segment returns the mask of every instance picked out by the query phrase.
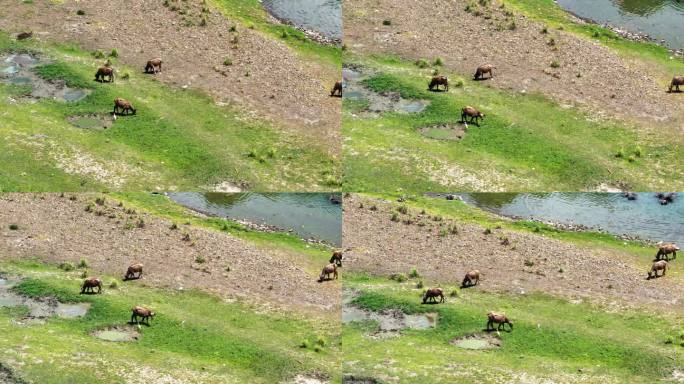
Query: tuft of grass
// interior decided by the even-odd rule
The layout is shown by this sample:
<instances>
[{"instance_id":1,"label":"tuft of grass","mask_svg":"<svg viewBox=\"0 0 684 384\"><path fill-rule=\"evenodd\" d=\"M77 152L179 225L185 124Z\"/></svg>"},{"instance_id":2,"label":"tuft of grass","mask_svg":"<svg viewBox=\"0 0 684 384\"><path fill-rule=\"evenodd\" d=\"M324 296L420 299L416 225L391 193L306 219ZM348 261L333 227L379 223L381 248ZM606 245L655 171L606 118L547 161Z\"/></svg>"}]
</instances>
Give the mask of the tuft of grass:
<instances>
[{"instance_id":1,"label":"tuft of grass","mask_svg":"<svg viewBox=\"0 0 684 384\"><path fill-rule=\"evenodd\" d=\"M118 50L115 48L114 48L110 51L109 56L109 57L116 58L118 57Z\"/></svg>"},{"instance_id":2,"label":"tuft of grass","mask_svg":"<svg viewBox=\"0 0 684 384\"><path fill-rule=\"evenodd\" d=\"M9 224L9 229L12 230L18 230L19 228L20 227L16 224Z\"/></svg>"},{"instance_id":3,"label":"tuft of grass","mask_svg":"<svg viewBox=\"0 0 684 384\"><path fill-rule=\"evenodd\" d=\"M387 19L386 19L385 20L384 19L382 23L384 26L388 26L392 25L392 24L391 20Z\"/></svg>"},{"instance_id":4,"label":"tuft of grass","mask_svg":"<svg viewBox=\"0 0 684 384\"><path fill-rule=\"evenodd\" d=\"M82 258L79 262L77 266L77 268L82 269L88 268L89 266L88 261Z\"/></svg>"},{"instance_id":5,"label":"tuft of grass","mask_svg":"<svg viewBox=\"0 0 684 384\"><path fill-rule=\"evenodd\" d=\"M64 271L71 271L75 269L74 265L70 262L63 262L59 264L59 268Z\"/></svg>"},{"instance_id":6,"label":"tuft of grass","mask_svg":"<svg viewBox=\"0 0 684 384\"><path fill-rule=\"evenodd\" d=\"M412 268L410 271L408 276L411 278L416 278L420 277L420 275L416 268Z\"/></svg>"}]
</instances>

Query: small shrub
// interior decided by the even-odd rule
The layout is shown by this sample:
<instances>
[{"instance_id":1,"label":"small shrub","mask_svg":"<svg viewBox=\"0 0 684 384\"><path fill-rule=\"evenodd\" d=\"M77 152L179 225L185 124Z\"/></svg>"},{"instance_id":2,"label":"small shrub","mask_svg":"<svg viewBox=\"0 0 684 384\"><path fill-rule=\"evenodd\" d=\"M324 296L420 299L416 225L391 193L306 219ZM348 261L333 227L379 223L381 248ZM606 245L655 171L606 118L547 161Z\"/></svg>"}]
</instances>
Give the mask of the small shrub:
<instances>
[{"instance_id":1,"label":"small shrub","mask_svg":"<svg viewBox=\"0 0 684 384\"><path fill-rule=\"evenodd\" d=\"M517 29L517 25L516 25L515 21L512 21L508 24L507 29L512 31L513 30Z\"/></svg>"},{"instance_id":2,"label":"small shrub","mask_svg":"<svg viewBox=\"0 0 684 384\"><path fill-rule=\"evenodd\" d=\"M199 255L195 257L195 262L199 264L202 264L206 262L206 260L203 256Z\"/></svg>"},{"instance_id":3,"label":"small shrub","mask_svg":"<svg viewBox=\"0 0 684 384\"><path fill-rule=\"evenodd\" d=\"M63 262L59 265L59 269L63 270L64 271L70 271L74 270L74 266L73 263L69 262Z\"/></svg>"},{"instance_id":4,"label":"small shrub","mask_svg":"<svg viewBox=\"0 0 684 384\"><path fill-rule=\"evenodd\" d=\"M118 288L118 284L117 280L112 280L109 285L109 288L113 289L117 289Z\"/></svg>"},{"instance_id":5,"label":"small shrub","mask_svg":"<svg viewBox=\"0 0 684 384\"><path fill-rule=\"evenodd\" d=\"M189 233L184 233L181 239L183 240L181 241L185 241L187 242L191 241L191 238Z\"/></svg>"},{"instance_id":6,"label":"small shrub","mask_svg":"<svg viewBox=\"0 0 684 384\"><path fill-rule=\"evenodd\" d=\"M97 59L102 59L106 56L105 55L102 51L98 50L92 53L93 57Z\"/></svg>"},{"instance_id":7,"label":"small shrub","mask_svg":"<svg viewBox=\"0 0 684 384\"><path fill-rule=\"evenodd\" d=\"M124 71L120 77L121 79L126 80L130 79L130 74L127 70L125 73Z\"/></svg>"},{"instance_id":8,"label":"small shrub","mask_svg":"<svg viewBox=\"0 0 684 384\"><path fill-rule=\"evenodd\" d=\"M281 33L281 38L286 39L290 36L289 35L287 31L285 30L284 29Z\"/></svg>"},{"instance_id":9,"label":"small shrub","mask_svg":"<svg viewBox=\"0 0 684 384\"><path fill-rule=\"evenodd\" d=\"M420 277L420 275L416 268L412 268L409 273L409 277L412 278L416 278Z\"/></svg>"},{"instance_id":10,"label":"small shrub","mask_svg":"<svg viewBox=\"0 0 684 384\"><path fill-rule=\"evenodd\" d=\"M266 153L267 157L272 158L274 158L275 157L277 152L275 148L269 148Z\"/></svg>"},{"instance_id":11,"label":"small shrub","mask_svg":"<svg viewBox=\"0 0 684 384\"><path fill-rule=\"evenodd\" d=\"M372 205L369 209L372 211L377 211L377 209L378 209L376 205Z\"/></svg>"},{"instance_id":12,"label":"small shrub","mask_svg":"<svg viewBox=\"0 0 684 384\"><path fill-rule=\"evenodd\" d=\"M176 223L172 223L172 225L170 227L171 230L176 230L178 229L178 225Z\"/></svg>"},{"instance_id":13,"label":"small shrub","mask_svg":"<svg viewBox=\"0 0 684 384\"><path fill-rule=\"evenodd\" d=\"M453 86L458 87L463 87L464 85L464 80L459 78L459 79L456 80L453 84Z\"/></svg>"},{"instance_id":14,"label":"small shrub","mask_svg":"<svg viewBox=\"0 0 684 384\"><path fill-rule=\"evenodd\" d=\"M558 68L560 67L560 63L557 61L555 60L551 62L550 65L551 68Z\"/></svg>"},{"instance_id":15,"label":"small shrub","mask_svg":"<svg viewBox=\"0 0 684 384\"><path fill-rule=\"evenodd\" d=\"M229 32L237 32L237 27L236 25L232 25L229 29Z\"/></svg>"},{"instance_id":16,"label":"small shrub","mask_svg":"<svg viewBox=\"0 0 684 384\"><path fill-rule=\"evenodd\" d=\"M541 30L540 32L543 34L548 34L548 27L544 26Z\"/></svg>"},{"instance_id":17,"label":"small shrub","mask_svg":"<svg viewBox=\"0 0 684 384\"><path fill-rule=\"evenodd\" d=\"M388 26L392 25L392 24L391 20L385 19L385 21L384 19L382 23L384 26Z\"/></svg>"},{"instance_id":18,"label":"small shrub","mask_svg":"<svg viewBox=\"0 0 684 384\"><path fill-rule=\"evenodd\" d=\"M449 227L449 233L453 235L458 234L458 229L456 225L452 225L450 226Z\"/></svg>"},{"instance_id":19,"label":"small shrub","mask_svg":"<svg viewBox=\"0 0 684 384\"><path fill-rule=\"evenodd\" d=\"M9 227L10 230L18 230L19 228L20 227L16 224L10 224Z\"/></svg>"},{"instance_id":20,"label":"small shrub","mask_svg":"<svg viewBox=\"0 0 684 384\"><path fill-rule=\"evenodd\" d=\"M455 297L459 296L460 293L458 288L454 288L454 290L453 288L449 295L451 297Z\"/></svg>"},{"instance_id":21,"label":"small shrub","mask_svg":"<svg viewBox=\"0 0 684 384\"><path fill-rule=\"evenodd\" d=\"M113 48L110 53L109 56L110 57L117 58L118 56L118 50L115 48Z\"/></svg>"},{"instance_id":22,"label":"small shrub","mask_svg":"<svg viewBox=\"0 0 684 384\"><path fill-rule=\"evenodd\" d=\"M627 159L628 161L628 162L632 163L636 161L636 160L635 156L631 155L630 156L629 155Z\"/></svg>"},{"instance_id":23,"label":"small shrub","mask_svg":"<svg viewBox=\"0 0 684 384\"><path fill-rule=\"evenodd\" d=\"M137 222L136 226L138 227L136 228L143 228L145 227L145 223L143 219L141 217Z\"/></svg>"},{"instance_id":24,"label":"small shrub","mask_svg":"<svg viewBox=\"0 0 684 384\"><path fill-rule=\"evenodd\" d=\"M322 350L321 346L317 345L315 345L313 349L316 352L321 352Z\"/></svg>"},{"instance_id":25,"label":"small shrub","mask_svg":"<svg viewBox=\"0 0 684 384\"><path fill-rule=\"evenodd\" d=\"M395 273L391 275L390 276L390 280L393 280L400 283L407 281L408 279L406 275L402 273Z\"/></svg>"},{"instance_id":26,"label":"small shrub","mask_svg":"<svg viewBox=\"0 0 684 384\"><path fill-rule=\"evenodd\" d=\"M624 148L623 150L622 148L618 150L615 155L616 158L623 158L625 155Z\"/></svg>"},{"instance_id":27,"label":"small shrub","mask_svg":"<svg viewBox=\"0 0 684 384\"><path fill-rule=\"evenodd\" d=\"M664 343L667 344L673 344L674 342L674 338L672 336L668 336L665 341Z\"/></svg>"},{"instance_id":28,"label":"small shrub","mask_svg":"<svg viewBox=\"0 0 684 384\"><path fill-rule=\"evenodd\" d=\"M492 233L492 230L490 228L486 228L483 233L483 234L488 235Z\"/></svg>"},{"instance_id":29,"label":"small shrub","mask_svg":"<svg viewBox=\"0 0 684 384\"><path fill-rule=\"evenodd\" d=\"M439 57L435 59L433 63L434 66L442 66L443 64L443 60Z\"/></svg>"},{"instance_id":30,"label":"small shrub","mask_svg":"<svg viewBox=\"0 0 684 384\"><path fill-rule=\"evenodd\" d=\"M92 203L86 206L84 210L86 211L84 212L91 212L93 210L94 206Z\"/></svg>"},{"instance_id":31,"label":"small shrub","mask_svg":"<svg viewBox=\"0 0 684 384\"><path fill-rule=\"evenodd\" d=\"M88 274L87 269L86 269L81 272L80 277L84 279L88 277Z\"/></svg>"},{"instance_id":32,"label":"small shrub","mask_svg":"<svg viewBox=\"0 0 684 384\"><path fill-rule=\"evenodd\" d=\"M396 213L392 213L391 220L391 221L396 222L400 221L399 220L398 214Z\"/></svg>"},{"instance_id":33,"label":"small shrub","mask_svg":"<svg viewBox=\"0 0 684 384\"><path fill-rule=\"evenodd\" d=\"M310 341L307 339L303 339L305 340L302 340L299 346L301 348L308 349L310 346Z\"/></svg>"},{"instance_id":34,"label":"small shrub","mask_svg":"<svg viewBox=\"0 0 684 384\"><path fill-rule=\"evenodd\" d=\"M78 10L77 10L76 14L80 16L81 16L85 15L85 11L84 11L80 9Z\"/></svg>"},{"instance_id":35,"label":"small shrub","mask_svg":"<svg viewBox=\"0 0 684 384\"><path fill-rule=\"evenodd\" d=\"M87 260L83 259L81 259L78 264L77 267L80 269L84 268L88 268L89 264L88 264Z\"/></svg>"},{"instance_id":36,"label":"small shrub","mask_svg":"<svg viewBox=\"0 0 684 384\"><path fill-rule=\"evenodd\" d=\"M531 267L535 265L536 264L532 261L528 259L527 258L524 262L524 265L527 267Z\"/></svg>"},{"instance_id":37,"label":"small shrub","mask_svg":"<svg viewBox=\"0 0 684 384\"><path fill-rule=\"evenodd\" d=\"M206 16L202 16L201 20L200 18L199 26L206 26L208 24L208 20Z\"/></svg>"},{"instance_id":38,"label":"small shrub","mask_svg":"<svg viewBox=\"0 0 684 384\"><path fill-rule=\"evenodd\" d=\"M103 197L99 197L95 199L95 204L99 205L101 206L105 204L105 198Z\"/></svg>"},{"instance_id":39,"label":"small shrub","mask_svg":"<svg viewBox=\"0 0 684 384\"><path fill-rule=\"evenodd\" d=\"M322 347L326 345L327 344L327 340L322 336L318 336L316 342L316 344Z\"/></svg>"},{"instance_id":40,"label":"small shrub","mask_svg":"<svg viewBox=\"0 0 684 384\"><path fill-rule=\"evenodd\" d=\"M420 68L425 68L429 66L428 62L427 61L423 59L420 59L415 62L415 65Z\"/></svg>"},{"instance_id":41,"label":"small shrub","mask_svg":"<svg viewBox=\"0 0 684 384\"><path fill-rule=\"evenodd\" d=\"M424 284L422 280L421 280L416 283L416 289L422 289L424 286Z\"/></svg>"},{"instance_id":42,"label":"small shrub","mask_svg":"<svg viewBox=\"0 0 684 384\"><path fill-rule=\"evenodd\" d=\"M641 147L637 146L634 151L634 155L637 157L641 157L643 153Z\"/></svg>"},{"instance_id":43,"label":"small shrub","mask_svg":"<svg viewBox=\"0 0 684 384\"><path fill-rule=\"evenodd\" d=\"M407 207L402 205L397 208L397 211L402 214L406 214L408 213L408 209Z\"/></svg>"}]
</instances>

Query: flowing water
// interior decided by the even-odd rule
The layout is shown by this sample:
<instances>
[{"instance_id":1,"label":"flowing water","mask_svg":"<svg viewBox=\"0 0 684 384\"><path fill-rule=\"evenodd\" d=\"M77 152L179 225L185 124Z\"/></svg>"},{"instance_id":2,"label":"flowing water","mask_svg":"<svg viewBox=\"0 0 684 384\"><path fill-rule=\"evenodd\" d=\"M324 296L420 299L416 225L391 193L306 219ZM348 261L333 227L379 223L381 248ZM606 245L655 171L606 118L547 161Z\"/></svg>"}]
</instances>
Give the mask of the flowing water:
<instances>
[{"instance_id":1,"label":"flowing water","mask_svg":"<svg viewBox=\"0 0 684 384\"><path fill-rule=\"evenodd\" d=\"M342 0L263 0L264 7L273 15L279 19L290 23L300 28L317 32L329 39L338 40L342 40Z\"/></svg>"},{"instance_id":2,"label":"flowing water","mask_svg":"<svg viewBox=\"0 0 684 384\"><path fill-rule=\"evenodd\" d=\"M625 234L655 241L675 242L684 245L684 194L679 194L669 205L661 205L653 193L637 193L637 200L628 200L619 193L552 193L530 194L502 193L470 193L460 195L465 202L504 216L553 222L565 224L579 224L589 227L603 230L616 235Z\"/></svg>"},{"instance_id":3,"label":"flowing water","mask_svg":"<svg viewBox=\"0 0 684 384\"><path fill-rule=\"evenodd\" d=\"M341 204L330 200L340 199L340 194L314 193L169 193L169 197L175 202L193 210L206 214L236 220L242 220L257 224L264 224L286 231L290 231L305 239L311 238L324 241L335 246L341 246L341 232L342 210Z\"/></svg>"},{"instance_id":4,"label":"flowing water","mask_svg":"<svg viewBox=\"0 0 684 384\"><path fill-rule=\"evenodd\" d=\"M605 23L635 33L644 33L659 41L664 41L667 46L673 49L684 49L684 1L680 0L557 0L558 4L565 9L581 17L590 19L601 24Z\"/></svg>"}]
</instances>

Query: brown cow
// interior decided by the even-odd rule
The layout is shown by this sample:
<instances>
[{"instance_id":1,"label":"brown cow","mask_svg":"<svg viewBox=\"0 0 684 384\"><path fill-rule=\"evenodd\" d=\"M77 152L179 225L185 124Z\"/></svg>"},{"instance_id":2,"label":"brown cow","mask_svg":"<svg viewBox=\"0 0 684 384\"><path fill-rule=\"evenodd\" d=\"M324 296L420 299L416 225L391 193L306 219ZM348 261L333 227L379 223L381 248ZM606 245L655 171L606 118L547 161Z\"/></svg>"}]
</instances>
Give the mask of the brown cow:
<instances>
[{"instance_id":1,"label":"brown cow","mask_svg":"<svg viewBox=\"0 0 684 384\"><path fill-rule=\"evenodd\" d=\"M429 90L431 91L436 88L437 91L439 91L439 87L440 85L444 86L444 91L447 92L449 91L448 78L445 76L440 76L442 75L438 76L433 76L429 84Z\"/></svg>"},{"instance_id":2,"label":"brown cow","mask_svg":"<svg viewBox=\"0 0 684 384\"><path fill-rule=\"evenodd\" d=\"M336 279L338 278L337 265L333 263L332 263L325 266L322 271L319 278L319 282L321 282L325 280L329 280ZM333 275L332 279L330 277L331 273Z\"/></svg>"},{"instance_id":3,"label":"brown cow","mask_svg":"<svg viewBox=\"0 0 684 384\"><path fill-rule=\"evenodd\" d=\"M136 110L130 102L124 99L120 98L116 98L114 102L114 112L113 110L114 115L115 115L120 112L125 115L130 111L134 115L136 114Z\"/></svg>"},{"instance_id":4,"label":"brown cow","mask_svg":"<svg viewBox=\"0 0 684 384\"><path fill-rule=\"evenodd\" d=\"M675 253L680 249L676 244L670 243L667 243L660 245L656 255L656 260L660 260L663 259L668 261L671 259L667 256L670 254L673 254L672 260L676 259L677 254Z\"/></svg>"},{"instance_id":5,"label":"brown cow","mask_svg":"<svg viewBox=\"0 0 684 384\"><path fill-rule=\"evenodd\" d=\"M333 96L342 97L343 84L342 81L337 81L332 88L330 96L333 97Z\"/></svg>"},{"instance_id":6,"label":"brown cow","mask_svg":"<svg viewBox=\"0 0 684 384\"><path fill-rule=\"evenodd\" d=\"M653 263L651 270L648 272L648 276L647 279L656 278L660 277L661 276L665 276L667 270L668 264L669 263L665 260L661 260ZM658 272L658 271L662 271L662 273L659 277Z\"/></svg>"},{"instance_id":7,"label":"brown cow","mask_svg":"<svg viewBox=\"0 0 684 384\"><path fill-rule=\"evenodd\" d=\"M342 251L334 251L329 261L329 263L333 263L337 266L342 267L342 263L343 253Z\"/></svg>"},{"instance_id":8,"label":"brown cow","mask_svg":"<svg viewBox=\"0 0 684 384\"><path fill-rule=\"evenodd\" d=\"M466 274L463 280L462 285L463 288L477 285L479 282L480 274L479 270L472 270Z\"/></svg>"},{"instance_id":9,"label":"brown cow","mask_svg":"<svg viewBox=\"0 0 684 384\"><path fill-rule=\"evenodd\" d=\"M114 82L115 72L116 71L112 68L107 66L103 66L99 67L95 75L95 79L96 81L105 82L105 77L109 77L107 82Z\"/></svg>"},{"instance_id":10,"label":"brown cow","mask_svg":"<svg viewBox=\"0 0 684 384\"><path fill-rule=\"evenodd\" d=\"M674 76L669 87L668 92L672 92L674 88L676 92L680 92L680 91L679 87L683 85L684 85L684 75L680 76Z\"/></svg>"},{"instance_id":11,"label":"brown cow","mask_svg":"<svg viewBox=\"0 0 684 384\"><path fill-rule=\"evenodd\" d=\"M142 318L142 323L149 325L149 319L155 317L155 312L154 312L147 308L139 306L135 306L132 310L131 323L139 324L138 317Z\"/></svg>"},{"instance_id":12,"label":"brown cow","mask_svg":"<svg viewBox=\"0 0 684 384\"><path fill-rule=\"evenodd\" d=\"M479 111L475 108L470 106L467 106L462 109L461 120L464 124L466 121L466 117L470 118L468 122L473 123L479 126L479 119L484 119L485 116L486 115Z\"/></svg>"},{"instance_id":13,"label":"brown cow","mask_svg":"<svg viewBox=\"0 0 684 384\"><path fill-rule=\"evenodd\" d=\"M492 312L487 313L488 320L486 330L494 330L494 323L498 324L497 331L501 330L505 330L505 324L508 324L511 332L513 328L513 323L509 320L505 314L500 314Z\"/></svg>"},{"instance_id":14,"label":"brown cow","mask_svg":"<svg viewBox=\"0 0 684 384\"><path fill-rule=\"evenodd\" d=\"M136 279L140 279L142 275L143 271L143 264L137 263L138 264L133 264L128 267L125 275L124 280ZM137 276L135 275L137 272Z\"/></svg>"},{"instance_id":15,"label":"brown cow","mask_svg":"<svg viewBox=\"0 0 684 384\"><path fill-rule=\"evenodd\" d=\"M440 298L439 303L443 303L445 300L444 294L442 289L440 288L432 288L427 290L423 296L422 303L425 304L429 302L436 303L438 303L437 298L438 297Z\"/></svg>"},{"instance_id":16,"label":"brown cow","mask_svg":"<svg viewBox=\"0 0 684 384\"><path fill-rule=\"evenodd\" d=\"M99 278L93 277L88 277L90 278L85 279L82 285L81 292L80 291L81 294L88 293L101 293L102 289L102 282ZM94 292L94 288L97 288L97 292Z\"/></svg>"},{"instance_id":17,"label":"brown cow","mask_svg":"<svg viewBox=\"0 0 684 384\"><path fill-rule=\"evenodd\" d=\"M148 60L146 65L145 68L145 73L151 74L160 73L162 70L162 61L159 57L154 59Z\"/></svg>"},{"instance_id":18,"label":"brown cow","mask_svg":"<svg viewBox=\"0 0 684 384\"><path fill-rule=\"evenodd\" d=\"M18 34L16 38L18 39L16 40L24 40L32 38L33 34L32 30L28 32L23 32Z\"/></svg>"},{"instance_id":19,"label":"brown cow","mask_svg":"<svg viewBox=\"0 0 684 384\"><path fill-rule=\"evenodd\" d=\"M484 74L490 74L489 78L493 78L493 71L496 67L490 64L485 64L478 67L474 76L474 80L484 79Z\"/></svg>"}]
</instances>

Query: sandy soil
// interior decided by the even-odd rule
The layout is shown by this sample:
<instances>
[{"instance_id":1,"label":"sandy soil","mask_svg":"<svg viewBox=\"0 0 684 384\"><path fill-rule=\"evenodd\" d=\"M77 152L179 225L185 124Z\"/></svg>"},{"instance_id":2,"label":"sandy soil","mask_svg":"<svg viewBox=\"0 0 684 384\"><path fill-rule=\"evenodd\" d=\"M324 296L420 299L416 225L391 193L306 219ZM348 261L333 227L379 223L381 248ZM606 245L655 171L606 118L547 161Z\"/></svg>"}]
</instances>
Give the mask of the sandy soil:
<instances>
[{"instance_id":1,"label":"sandy soil","mask_svg":"<svg viewBox=\"0 0 684 384\"><path fill-rule=\"evenodd\" d=\"M484 227L451 221L436 222L427 215L411 212L415 223L394 222L390 219L398 204L353 195L346 199L343 231L345 246L353 249L345 254L345 267L352 271L360 271L379 276L388 276L393 273L407 273L415 266L426 281L460 285L465 273L473 269L481 270L483 276L477 289L518 293L545 292L572 299L582 298L602 303L614 303L627 306L631 303L663 305L684 308L684 284L665 277L646 281L647 267L639 266L632 256L608 250L583 247L533 234L496 229L487 235ZM455 224L459 233L439 236L439 228L448 228ZM501 245L502 238L509 238L510 246ZM400 215L403 221L408 215ZM375 205L377 210L370 210Z\"/></svg>"},{"instance_id":2,"label":"sandy soil","mask_svg":"<svg viewBox=\"0 0 684 384\"><path fill-rule=\"evenodd\" d=\"M418 0L350 0L345 2L344 13L345 41L351 51L368 54L381 52L395 54L412 60L442 58L446 68L471 77L479 65L489 63L496 66L494 79L485 81L489 86L519 92L540 92L564 104L578 106L596 113L638 122L645 126L662 127L663 123L677 131L684 131L684 97L680 94L666 94L666 87L674 73L657 73L643 63L624 59L612 50L592 41L561 31L549 30L549 34L541 34L543 25L519 15L507 16L496 0L485 12L489 19L464 11L468 1L435 0L428 7ZM516 26L513 31L507 28L513 20ZM560 64L559 68L550 67L554 60ZM383 20L390 20L392 25L384 26ZM548 43L552 37L555 44Z\"/></svg>"},{"instance_id":3,"label":"sandy soil","mask_svg":"<svg viewBox=\"0 0 684 384\"><path fill-rule=\"evenodd\" d=\"M182 289L196 288L211 292L227 299L240 299L268 307L299 309L307 312L334 313L340 309L340 285L336 282L317 283L317 275L307 272L302 265L303 256L287 251L259 247L225 233L178 223L178 230L170 229L172 222L141 212L133 213L109 199L104 206L95 205L89 213L84 208L95 199L95 195L79 194L76 200L54 194L27 194L0 194L0 223L4 223L0 231L0 258L36 258L55 263L70 261L75 265L82 259L87 259L92 274L104 273L122 278L128 265L138 261L145 265L143 278L139 281L149 286ZM19 230L9 230L9 224L18 224ZM141 218L145 225L141 228L136 225ZM185 234L189 235L189 242L183 239Z\"/></svg>"},{"instance_id":4,"label":"sandy soil","mask_svg":"<svg viewBox=\"0 0 684 384\"><path fill-rule=\"evenodd\" d=\"M13 33L32 30L36 39L78 44L82 49L109 52L113 47L118 50L120 63L142 70L148 59L159 57L163 59L163 72L155 76L162 82L177 86L199 88L212 94L218 103L236 104L246 108L252 117L270 120L275 124L313 137L311 143L318 143L334 154L338 154L340 99L329 97L330 86L340 77L338 69L305 60L284 44L246 27L235 21L227 20L216 10L211 10L206 27L197 25L201 4L200 0L183 1L193 9L195 26L185 26L184 21L187 17L163 6L161 0L127 0L100 2L69 0L57 3L45 0L37 0L30 4L9 0L0 0L0 29ZM231 42L235 34L228 30L236 24L239 35L237 46ZM231 66L222 65L227 57L233 61ZM77 10L83 10L85 15L77 16Z\"/></svg>"}]
</instances>

